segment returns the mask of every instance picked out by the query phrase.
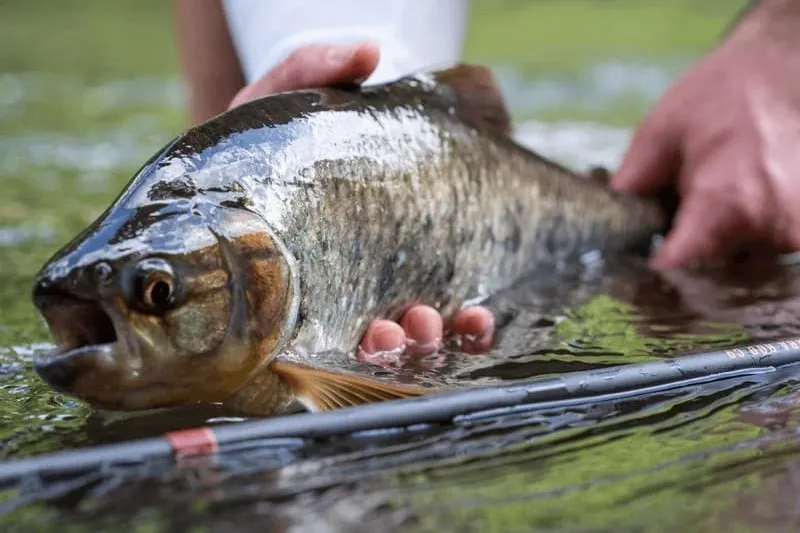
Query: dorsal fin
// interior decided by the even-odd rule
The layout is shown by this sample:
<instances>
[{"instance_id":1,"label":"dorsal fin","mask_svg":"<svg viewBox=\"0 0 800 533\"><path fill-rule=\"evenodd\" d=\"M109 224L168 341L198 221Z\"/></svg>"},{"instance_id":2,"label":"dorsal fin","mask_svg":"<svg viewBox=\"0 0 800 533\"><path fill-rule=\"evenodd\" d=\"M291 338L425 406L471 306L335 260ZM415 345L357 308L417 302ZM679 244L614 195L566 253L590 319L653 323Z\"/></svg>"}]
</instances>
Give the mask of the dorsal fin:
<instances>
[{"instance_id":1,"label":"dorsal fin","mask_svg":"<svg viewBox=\"0 0 800 533\"><path fill-rule=\"evenodd\" d=\"M588 177L592 180L602 185L606 186L610 186L611 175L610 171L606 168L601 166L595 166L590 168L588 172Z\"/></svg>"},{"instance_id":2,"label":"dorsal fin","mask_svg":"<svg viewBox=\"0 0 800 533\"><path fill-rule=\"evenodd\" d=\"M430 73L439 84L448 86L454 91L456 98L456 111L460 118L477 129L487 129L508 136L512 134L512 122L502 94L490 69L482 66L463 64L458 64L450 68Z\"/></svg>"},{"instance_id":3,"label":"dorsal fin","mask_svg":"<svg viewBox=\"0 0 800 533\"><path fill-rule=\"evenodd\" d=\"M272 370L288 384L298 401L310 410L315 412L332 410L338 408L355 406L364 404L425 395L432 391L410 385L385 383L371 378L328 371L288 361L276 360L271 363Z\"/></svg>"}]
</instances>

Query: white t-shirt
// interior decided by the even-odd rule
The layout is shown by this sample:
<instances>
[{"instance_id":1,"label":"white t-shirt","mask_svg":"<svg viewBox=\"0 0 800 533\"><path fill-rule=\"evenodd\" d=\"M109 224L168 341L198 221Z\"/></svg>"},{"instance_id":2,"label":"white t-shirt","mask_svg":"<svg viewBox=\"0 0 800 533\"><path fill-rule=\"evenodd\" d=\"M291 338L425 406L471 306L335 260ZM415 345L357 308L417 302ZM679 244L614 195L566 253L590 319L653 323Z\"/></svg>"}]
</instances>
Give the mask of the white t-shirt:
<instances>
[{"instance_id":1,"label":"white t-shirt","mask_svg":"<svg viewBox=\"0 0 800 533\"><path fill-rule=\"evenodd\" d=\"M224 8L228 25L248 83L258 78L299 47L310 44L343 44L366 40L378 43L381 53L378 67L366 83L371 84L389 81L413 72L442 66L460 60L465 36L468 11L468 0L224 0Z\"/></svg>"}]
</instances>

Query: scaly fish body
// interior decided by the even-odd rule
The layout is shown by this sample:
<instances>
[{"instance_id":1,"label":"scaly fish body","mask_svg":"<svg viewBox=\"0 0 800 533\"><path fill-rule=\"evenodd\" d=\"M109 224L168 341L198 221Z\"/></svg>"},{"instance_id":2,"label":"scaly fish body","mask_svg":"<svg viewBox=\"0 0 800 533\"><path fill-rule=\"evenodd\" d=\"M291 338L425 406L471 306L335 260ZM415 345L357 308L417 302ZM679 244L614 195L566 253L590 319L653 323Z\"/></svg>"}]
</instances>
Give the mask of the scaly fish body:
<instances>
[{"instance_id":1,"label":"scaly fish body","mask_svg":"<svg viewBox=\"0 0 800 533\"><path fill-rule=\"evenodd\" d=\"M242 106L181 135L142 168L110 210L42 268L34 297L62 346L61 353L36 363L41 375L55 387L106 407L134 409L208 401L227 401L246 413L273 413L295 397L314 410L422 393L412 387L388 385L345 373L347 361L320 360L320 353L353 353L368 323L376 317L396 317L411 303L427 303L447 313L467 302L479 301L537 267L575 260L585 251L622 252L641 245L664 226L663 214L651 201L618 195L597 182L582 178L516 144L508 135L507 115L484 69L460 67L365 89L322 89L279 94ZM72 309L107 325L80 335L64 324L63 303L68 300Z\"/></svg>"}]
</instances>

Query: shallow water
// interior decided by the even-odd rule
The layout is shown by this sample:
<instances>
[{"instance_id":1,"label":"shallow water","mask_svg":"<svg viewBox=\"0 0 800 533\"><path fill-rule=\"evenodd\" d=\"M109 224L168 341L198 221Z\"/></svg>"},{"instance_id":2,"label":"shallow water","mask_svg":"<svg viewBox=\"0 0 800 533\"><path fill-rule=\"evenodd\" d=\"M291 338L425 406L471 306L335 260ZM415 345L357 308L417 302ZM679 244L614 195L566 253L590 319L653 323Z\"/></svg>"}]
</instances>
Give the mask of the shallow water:
<instances>
[{"instance_id":1,"label":"shallow water","mask_svg":"<svg viewBox=\"0 0 800 533\"><path fill-rule=\"evenodd\" d=\"M599 531L794 531L798 524L796 504L800 370L792 369L630 398L481 418L462 417L452 425L425 425L394 431L376 431L324 440L277 439L222 455L216 462L174 465L161 461L124 464L42 485L33 477L4 494L5 522L33 528L69 521L80 531L120 525L173 530L222 531L226 529L272 531ZM478 384L584 370L730 346L752 340L797 335L800 283L793 269L761 263L663 281L633 263L614 270L613 276L594 268L563 276L558 284L534 279L493 301L504 328L498 345L487 357L455 358L447 371ZM175 427L192 426L221 413L194 411L175 421L175 412L113 420L72 407L44 402L54 396L36 387L25 396L40 395L42 402L27 408L28 421L50 414L25 444L50 449L157 434ZM54 418L72 412L72 421Z\"/></svg>"},{"instance_id":2,"label":"shallow water","mask_svg":"<svg viewBox=\"0 0 800 533\"><path fill-rule=\"evenodd\" d=\"M90 530L293 531L557 531L561 532L796 531L800 523L795 494L800 487L797 438L800 374L790 369L757 377L731 379L648 396L475 420L466 417L451 425L368 433L322 441L280 440L221 456L217 465L174 465L158 462L114 466L87 476L39 485L35 477L0 493L0 526L5 530ZM29 303L30 279L46 257L99 213L140 163L181 127L181 91L178 81L154 77L88 81L82 77L42 72L0 73L0 375L0 457L8 459L159 434L174 428L235 421L213 407L134 415L95 412L44 387L30 368L32 353L50 348L48 334ZM609 268L593 263L559 278L536 276L493 301L502 327L498 345L485 357L447 355L425 377L486 384L650 360L800 334L800 278L795 267L761 263L660 278L636 263ZM616 166L631 135L630 128L580 120L531 120L567 108L590 113L629 102L646 107L659 96L686 62L659 64L606 61L587 69L582 76L525 79L506 67L496 69L518 120L517 134L523 142L574 167Z\"/></svg>"}]
</instances>

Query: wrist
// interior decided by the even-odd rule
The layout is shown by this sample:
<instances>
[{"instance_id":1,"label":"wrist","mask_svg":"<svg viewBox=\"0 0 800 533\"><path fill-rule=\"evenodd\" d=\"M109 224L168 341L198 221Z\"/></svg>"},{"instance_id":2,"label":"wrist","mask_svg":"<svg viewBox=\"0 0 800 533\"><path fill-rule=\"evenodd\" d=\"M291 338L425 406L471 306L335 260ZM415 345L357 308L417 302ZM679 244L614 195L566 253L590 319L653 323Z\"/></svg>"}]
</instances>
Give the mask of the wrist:
<instances>
[{"instance_id":1,"label":"wrist","mask_svg":"<svg viewBox=\"0 0 800 533\"><path fill-rule=\"evenodd\" d=\"M744 71L750 76L766 77L776 90L798 94L794 88L800 88L800 32L796 31L800 23L800 0L758 0L724 42L720 46L719 54L727 57L727 61L732 63L732 67Z\"/></svg>"},{"instance_id":2,"label":"wrist","mask_svg":"<svg viewBox=\"0 0 800 533\"><path fill-rule=\"evenodd\" d=\"M771 44L791 48L791 51L796 53L800 44L800 32L796 31L800 23L800 0L754 0L736 29L735 33L741 33L754 40L753 45Z\"/></svg>"}]
</instances>

